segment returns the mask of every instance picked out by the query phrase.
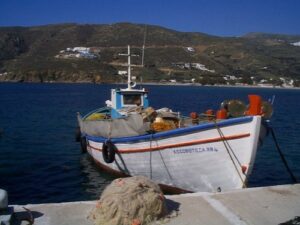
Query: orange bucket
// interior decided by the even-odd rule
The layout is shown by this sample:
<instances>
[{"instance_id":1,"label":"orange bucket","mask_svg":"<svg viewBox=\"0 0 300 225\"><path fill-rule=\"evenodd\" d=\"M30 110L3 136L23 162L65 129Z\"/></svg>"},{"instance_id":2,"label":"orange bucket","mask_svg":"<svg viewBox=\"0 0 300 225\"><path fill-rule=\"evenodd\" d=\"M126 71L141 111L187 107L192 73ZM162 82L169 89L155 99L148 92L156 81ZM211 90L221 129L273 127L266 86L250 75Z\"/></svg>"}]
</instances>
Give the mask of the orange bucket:
<instances>
[{"instance_id":1,"label":"orange bucket","mask_svg":"<svg viewBox=\"0 0 300 225\"><path fill-rule=\"evenodd\" d=\"M221 109L217 111L216 118L219 119L226 119L227 117L227 113L226 109Z\"/></svg>"},{"instance_id":2,"label":"orange bucket","mask_svg":"<svg viewBox=\"0 0 300 225\"><path fill-rule=\"evenodd\" d=\"M249 108L247 112L247 115L261 115L262 101L261 97L257 95L248 95L249 101Z\"/></svg>"}]
</instances>

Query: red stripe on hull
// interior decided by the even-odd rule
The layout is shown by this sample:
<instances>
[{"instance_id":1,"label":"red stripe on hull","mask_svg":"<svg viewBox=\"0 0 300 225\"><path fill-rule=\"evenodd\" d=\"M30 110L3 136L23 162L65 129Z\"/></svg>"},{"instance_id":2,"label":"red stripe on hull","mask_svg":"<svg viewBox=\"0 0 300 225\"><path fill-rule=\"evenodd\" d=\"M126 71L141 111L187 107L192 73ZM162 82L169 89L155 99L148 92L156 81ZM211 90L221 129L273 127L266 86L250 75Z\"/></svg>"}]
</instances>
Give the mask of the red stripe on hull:
<instances>
[{"instance_id":1,"label":"red stripe on hull","mask_svg":"<svg viewBox=\"0 0 300 225\"><path fill-rule=\"evenodd\" d=\"M182 147L187 146L198 144L202 144L209 143L217 142L225 140L231 140L245 138L250 136L250 132L246 134L234 135L230 136L214 138L202 140L200 140L189 142L182 143L170 145L159 146L150 148L130 149L120 149L117 151L121 154L140 153L154 151L162 150L170 148ZM89 147L93 149L98 151L102 151L102 149L96 148L89 145Z\"/></svg>"}]
</instances>

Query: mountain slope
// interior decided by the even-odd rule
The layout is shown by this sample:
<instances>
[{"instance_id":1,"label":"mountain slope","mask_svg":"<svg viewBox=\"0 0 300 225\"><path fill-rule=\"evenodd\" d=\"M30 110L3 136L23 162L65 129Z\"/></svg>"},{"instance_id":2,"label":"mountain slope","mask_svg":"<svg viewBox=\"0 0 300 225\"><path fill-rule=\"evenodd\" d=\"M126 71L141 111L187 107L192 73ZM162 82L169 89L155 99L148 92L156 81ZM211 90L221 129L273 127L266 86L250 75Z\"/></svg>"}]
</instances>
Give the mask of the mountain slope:
<instances>
[{"instance_id":1,"label":"mountain slope","mask_svg":"<svg viewBox=\"0 0 300 225\"><path fill-rule=\"evenodd\" d=\"M50 81L73 82L114 82L123 80L122 76L116 75L119 70L127 70L119 65L127 61L117 54L126 51L126 46L131 44L133 52L140 55L145 33L145 25L125 23L107 25L93 25L63 24L34 27L0 27L0 80L34 81L39 82ZM278 35L273 34L251 33L241 37L228 38L213 36L201 33L180 32L157 26L147 25L146 30L145 68L137 67L132 72L137 76L142 76L145 81L156 81L174 79L181 81L195 78L198 82L221 83L227 82L222 78L226 75L235 75L247 83L251 83L255 80L267 79L274 82L280 82L279 77L300 80L300 47L290 44L300 41L300 36ZM63 50L80 46L98 48L100 56L92 59L82 58L54 58ZM137 64L141 64L141 57L134 57L133 61ZM188 63L198 63L195 67Z\"/></svg>"}]
</instances>

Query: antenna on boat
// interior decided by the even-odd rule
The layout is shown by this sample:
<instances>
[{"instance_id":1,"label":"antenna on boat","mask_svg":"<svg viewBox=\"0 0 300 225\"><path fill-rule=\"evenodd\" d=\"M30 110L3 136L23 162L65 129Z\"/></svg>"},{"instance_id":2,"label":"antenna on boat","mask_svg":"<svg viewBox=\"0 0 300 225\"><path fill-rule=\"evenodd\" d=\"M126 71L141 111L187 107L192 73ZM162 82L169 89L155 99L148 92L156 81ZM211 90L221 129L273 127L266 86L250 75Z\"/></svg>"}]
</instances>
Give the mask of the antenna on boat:
<instances>
[{"instance_id":1,"label":"antenna on boat","mask_svg":"<svg viewBox=\"0 0 300 225\"><path fill-rule=\"evenodd\" d=\"M144 55L145 47L146 37L147 29L147 25L145 24L144 36L142 50L142 64L141 62L142 66L143 68L144 66Z\"/></svg>"},{"instance_id":2,"label":"antenna on boat","mask_svg":"<svg viewBox=\"0 0 300 225\"><path fill-rule=\"evenodd\" d=\"M133 89L131 88L136 86L136 83L131 80L131 56L139 56L137 55L131 54L130 51L130 45L128 45L128 50L127 54L120 54L118 55L127 56L128 58L128 78L127 85L128 85L127 89L129 90Z\"/></svg>"},{"instance_id":3,"label":"antenna on boat","mask_svg":"<svg viewBox=\"0 0 300 225\"><path fill-rule=\"evenodd\" d=\"M271 104L273 105L275 100L275 95L272 96Z\"/></svg>"}]
</instances>

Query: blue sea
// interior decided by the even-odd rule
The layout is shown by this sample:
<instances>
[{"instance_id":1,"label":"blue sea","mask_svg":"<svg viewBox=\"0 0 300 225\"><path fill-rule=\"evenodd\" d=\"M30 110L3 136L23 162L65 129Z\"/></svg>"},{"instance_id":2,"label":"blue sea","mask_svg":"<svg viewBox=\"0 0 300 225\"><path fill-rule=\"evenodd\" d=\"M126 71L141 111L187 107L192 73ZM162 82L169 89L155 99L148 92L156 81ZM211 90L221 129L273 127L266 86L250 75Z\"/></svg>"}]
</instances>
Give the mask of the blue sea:
<instances>
[{"instance_id":1,"label":"blue sea","mask_svg":"<svg viewBox=\"0 0 300 225\"><path fill-rule=\"evenodd\" d=\"M75 142L76 112L86 113L96 108L103 106L105 101L110 98L110 89L117 85L76 84L42 84L20 83L0 83L0 188L8 190L10 204L42 203L72 201L97 199L105 187L115 178L97 169L93 162L87 155L81 153L79 143ZM280 146L292 171L299 180L300 178L300 90L280 89L212 87L190 86L162 86L150 85L145 87L150 91L150 104L155 108L168 107L187 115L192 111L203 112L207 109L218 109L220 103L225 99L240 99L247 102L247 94L259 94L265 99L269 99L275 96L274 113L271 123L275 131ZM293 183L281 160L270 135L259 149L252 174L250 178L248 186L253 187Z\"/></svg>"}]
</instances>

